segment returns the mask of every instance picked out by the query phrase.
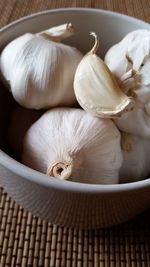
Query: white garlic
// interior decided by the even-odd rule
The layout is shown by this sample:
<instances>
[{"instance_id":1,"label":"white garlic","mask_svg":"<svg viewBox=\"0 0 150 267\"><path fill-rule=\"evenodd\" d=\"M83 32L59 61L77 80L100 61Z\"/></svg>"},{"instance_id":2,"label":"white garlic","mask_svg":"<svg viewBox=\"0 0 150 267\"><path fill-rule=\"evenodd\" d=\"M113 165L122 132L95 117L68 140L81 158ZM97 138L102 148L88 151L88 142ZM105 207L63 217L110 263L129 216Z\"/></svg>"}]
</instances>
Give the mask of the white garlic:
<instances>
[{"instance_id":1,"label":"white garlic","mask_svg":"<svg viewBox=\"0 0 150 267\"><path fill-rule=\"evenodd\" d=\"M150 140L133 135L128 134L128 140L130 148L128 151L122 151L123 153L123 162L122 166L120 170L119 179L120 183L134 182L139 180L146 179L150 173Z\"/></svg>"},{"instance_id":2,"label":"white garlic","mask_svg":"<svg viewBox=\"0 0 150 267\"><path fill-rule=\"evenodd\" d=\"M77 66L82 58L82 54L75 48L64 44L52 41L51 40L60 40L59 36L64 37L68 36L68 29L71 27L71 31L69 31L69 35L72 34L72 26L68 27L66 26L67 35L59 26L57 32L57 27L52 30L47 30L38 34L34 34L28 33L21 36L9 43L4 49L1 54L1 71L3 78L9 82L12 93L16 101L24 107L38 109L52 107L61 105L62 106L72 106L76 104L76 99L74 94L73 85L74 74Z\"/></svg>"},{"instance_id":3,"label":"white garlic","mask_svg":"<svg viewBox=\"0 0 150 267\"><path fill-rule=\"evenodd\" d=\"M128 95L128 93L135 95L135 105L133 110L128 112L124 114L119 118L116 119L115 122L119 129L123 131L145 137L150 139L150 30L136 30L126 35L120 42L109 49L105 56L105 62L115 76L123 91Z\"/></svg>"},{"instance_id":4,"label":"white garlic","mask_svg":"<svg viewBox=\"0 0 150 267\"><path fill-rule=\"evenodd\" d=\"M118 176L122 161L122 154L120 146L120 133L115 125L111 120L94 118L88 113L81 109L67 108L56 108L48 111L36 122L30 127L25 136L23 149L22 162L28 166L41 172L62 180L67 179L77 182L101 184L113 184L118 183Z\"/></svg>"},{"instance_id":5,"label":"white garlic","mask_svg":"<svg viewBox=\"0 0 150 267\"><path fill-rule=\"evenodd\" d=\"M124 94L119 87L115 79L106 65L96 54L99 44L98 38L95 33L91 33L95 38L95 43L91 51L86 54L83 58L78 66L75 74L74 83L74 88L76 97L78 101L82 108L91 113L93 116L105 118L111 118L120 116L124 112L131 109L134 105L134 101L132 97L129 97Z\"/></svg>"}]
</instances>

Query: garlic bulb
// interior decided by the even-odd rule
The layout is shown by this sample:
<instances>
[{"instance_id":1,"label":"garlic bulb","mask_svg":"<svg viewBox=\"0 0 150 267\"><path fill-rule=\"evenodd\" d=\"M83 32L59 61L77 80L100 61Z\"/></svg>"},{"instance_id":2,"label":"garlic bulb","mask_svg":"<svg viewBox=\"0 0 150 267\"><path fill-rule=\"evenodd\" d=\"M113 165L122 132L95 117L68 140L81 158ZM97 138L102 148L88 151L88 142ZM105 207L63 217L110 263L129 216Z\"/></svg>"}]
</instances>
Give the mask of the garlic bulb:
<instances>
[{"instance_id":1,"label":"garlic bulb","mask_svg":"<svg viewBox=\"0 0 150 267\"><path fill-rule=\"evenodd\" d=\"M91 113L93 116L105 118L111 118L120 116L124 112L131 109L134 103L133 98L127 96L122 92L113 76L110 71L106 65L96 54L99 44L98 38L95 33L91 33L95 38L95 43L91 51L86 54L81 61L76 71L74 81L74 88L76 97L78 101L82 108Z\"/></svg>"},{"instance_id":2,"label":"garlic bulb","mask_svg":"<svg viewBox=\"0 0 150 267\"><path fill-rule=\"evenodd\" d=\"M48 111L41 116L39 120L34 123L29 129L26 134L24 140L22 159L23 163L30 167L48 175L64 180L65 179L71 180L77 182L101 184L112 184L118 183L118 175L122 162L122 154L120 146L120 134L114 123L110 120L94 118L88 113L81 109L67 108L56 108Z\"/></svg>"},{"instance_id":3,"label":"garlic bulb","mask_svg":"<svg viewBox=\"0 0 150 267\"><path fill-rule=\"evenodd\" d=\"M75 70L83 55L75 48L58 42L51 41L51 39L58 41L58 36L64 37L68 36L68 31L69 31L69 35L72 34L72 26L71 25L66 27L67 34L65 34L65 29L60 31L60 25L58 32L57 27L52 30L46 30L45 34L42 32L38 34L34 34L28 33L21 36L9 43L4 49L1 54L1 70L3 77L9 82L12 94L17 102L24 107L38 109L52 107L61 105L62 106L71 106L75 105L76 101L73 88L73 81ZM68 30L71 27L71 31ZM54 34L55 30L57 34Z\"/></svg>"},{"instance_id":4,"label":"garlic bulb","mask_svg":"<svg viewBox=\"0 0 150 267\"><path fill-rule=\"evenodd\" d=\"M120 42L109 49L105 56L105 62L115 76L123 91L128 95L128 93L136 95L134 109L124 114L119 118L116 119L115 122L119 129L123 131L145 137L150 139L150 30L136 30L126 35Z\"/></svg>"},{"instance_id":5,"label":"garlic bulb","mask_svg":"<svg viewBox=\"0 0 150 267\"><path fill-rule=\"evenodd\" d=\"M150 173L150 140L133 135L128 134L131 148L127 151L123 151L123 162L122 166L120 170L119 179L120 183L134 182L139 180L146 179Z\"/></svg>"}]
</instances>

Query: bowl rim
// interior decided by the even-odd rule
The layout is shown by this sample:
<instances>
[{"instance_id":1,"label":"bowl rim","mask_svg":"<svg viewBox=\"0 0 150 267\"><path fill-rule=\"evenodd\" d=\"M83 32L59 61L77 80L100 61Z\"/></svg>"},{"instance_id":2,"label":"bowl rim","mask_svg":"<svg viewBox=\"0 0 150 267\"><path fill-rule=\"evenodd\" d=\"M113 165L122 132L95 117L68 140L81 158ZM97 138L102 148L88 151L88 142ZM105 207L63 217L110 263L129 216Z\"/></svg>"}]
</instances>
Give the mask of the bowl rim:
<instances>
[{"instance_id":1,"label":"bowl rim","mask_svg":"<svg viewBox=\"0 0 150 267\"><path fill-rule=\"evenodd\" d=\"M46 10L41 11L30 14L26 16L21 17L16 20L11 22L4 26L0 29L0 33L1 33L10 28L18 24L31 19L43 15L41 16L45 16L50 13L65 13L70 12L72 11L77 13L82 12L90 12L104 14L114 17L119 17L117 18L123 19L127 21L135 22L137 24L148 27L149 26L150 28L150 24L149 23L138 18L134 17L121 13L109 10L97 8L79 7L67 7L65 8L57 8Z\"/></svg>"},{"instance_id":2,"label":"bowl rim","mask_svg":"<svg viewBox=\"0 0 150 267\"><path fill-rule=\"evenodd\" d=\"M93 194L100 193L118 193L122 192L127 191L139 190L149 186L150 188L150 178L149 178L135 182L120 184L89 184L63 180L65 181L63 181L47 175L33 169L25 165L14 159L4 152L5 151L0 150L0 164L8 170L17 175L31 182L38 184L45 187L52 188L57 190L64 191L83 193Z\"/></svg>"},{"instance_id":3,"label":"bowl rim","mask_svg":"<svg viewBox=\"0 0 150 267\"><path fill-rule=\"evenodd\" d=\"M30 181L41 185L45 187L52 188L62 191L67 191L77 193L99 194L100 193L118 193L126 191L130 191L142 189L150 185L150 178L136 182L120 184L110 184L106 185L100 184L91 184L83 183L68 181L64 181L58 180L53 177L48 176L28 167L14 159L4 152L5 151L0 150L0 162L4 167L20 177ZM69 7L65 8L60 8L45 10L28 15L20 18L4 26L0 30L0 34L4 32L18 24L39 16L44 16L48 14L54 13L71 12L78 12L76 13L85 12L91 12L95 13L104 14L122 19L126 21L130 21L140 26L146 26L146 29L149 25L149 23L133 17L120 13L108 10L95 8L77 7Z\"/></svg>"}]
</instances>

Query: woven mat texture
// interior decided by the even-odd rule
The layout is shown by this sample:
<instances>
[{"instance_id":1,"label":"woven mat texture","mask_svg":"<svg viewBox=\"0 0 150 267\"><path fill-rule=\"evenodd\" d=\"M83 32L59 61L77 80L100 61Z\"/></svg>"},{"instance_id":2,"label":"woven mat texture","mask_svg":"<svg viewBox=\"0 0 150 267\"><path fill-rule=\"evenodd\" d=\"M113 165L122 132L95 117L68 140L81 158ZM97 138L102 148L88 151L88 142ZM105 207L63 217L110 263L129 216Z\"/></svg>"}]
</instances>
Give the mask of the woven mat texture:
<instances>
[{"instance_id":1,"label":"woven mat texture","mask_svg":"<svg viewBox=\"0 0 150 267\"><path fill-rule=\"evenodd\" d=\"M72 267L93 267L91 266L100 267L150 267L150 209L131 221L127 223L112 228L89 231L80 231L63 228L46 222L32 216L32 214L25 211L11 199L1 187L0 192L0 267L37 267ZM54 8L67 7L87 7L107 9L129 15L150 22L150 0L89 0L54 0L0 0L0 28L18 18L43 10Z\"/></svg>"}]
</instances>

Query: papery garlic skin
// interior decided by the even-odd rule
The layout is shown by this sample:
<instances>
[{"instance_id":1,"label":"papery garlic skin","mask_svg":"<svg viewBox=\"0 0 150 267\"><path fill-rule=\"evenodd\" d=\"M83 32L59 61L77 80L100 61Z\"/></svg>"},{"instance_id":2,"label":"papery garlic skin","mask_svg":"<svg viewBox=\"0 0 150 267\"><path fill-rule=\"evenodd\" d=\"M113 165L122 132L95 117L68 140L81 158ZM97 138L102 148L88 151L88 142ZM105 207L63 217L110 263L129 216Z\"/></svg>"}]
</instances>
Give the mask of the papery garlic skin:
<instances>
[{"instance_id":1,"label":"papery garlic skin","mask_svg":"<svg viewBox=\"0 0 150 267\"><path fill-rule=\"evenodd\" d=\"M96 55L96 52L98 48L98 38L95 33L91 33L95 38L95 43L91 51L86 54L81 61L77 68L75 73L74 84L74 89L76 97L81 107L94 116L104 118L110 118L119 117L123 113L128 110L132 109L134 102L133 98L127 96L122 92L117 83L115 79L107 66L101 58Z\"/></svg>"},{"instance_id":2,"label":"papery garlic skin","mask_svg":"<svg viewBox=\"0 0 150 267\"><path fill-rule=\"evenodd\" d=\"M122 151L123 153L123 163L120 170L119 177L119 181L120 183L124 183L135 182L141 180L146 179L150 173L150 140L133 135L129 134L129 140L131 145L131 149L128 151Z\"/></svg>"},{"instance_id":3,"label":"papery garlic skin","mask_svg":"<svg viewBox=\"0 0 150 267\"><path fill-rule=\"evenodd\" d=\"M38 35L36 36L42 36L47 39L57 42L61 42L64 39L74 34L74 28L72 24L70 23L67 23L57 26L51 28L40 32L36 34Z\"/></svg>"},{"instance_id":4,"label":"papery garlic skin","mask_svg":"<svg viewBox=\"0 0 150 267\"><path fill-rule=\"evenodd\" d=\"M119 118L116 119L115 122L119 129L123 131L143 137L150 138L150 89L150 30L136 30L126 35L120 42L109 49L105 56L105 62L108 66L116 78L122 89L124 91L128 94L127 90L131 92L136 95L134 109L131 111L124 114ZM128 79L125 80L123 79L128 76ZM133 71L136 75L132 75ZM130 73L131 75L126 75Z\"/></svg>"},{"instance_id":5,"label":"papery garlic skin","mask_svg":"<svg viewBox=\"0 0 150 267\"><path fill-rule=\"evenodd\" d=\"M122 152L120 146L120 133L113 122L110 120L94 118L88 113L81 109L65 108L58 108L47 111L38 121L33 124L27 132L24 139L24 145L22 158L22 162L28 166L41 172L63 180L67 179L72 181L85 183L106 184L114 184L118 183L119 170L122 163Z\"/></svg>"},{"instance_id":6,"label":"papery garlic skin","mask_svg":"<svg viewBox=\"0 0 150 267\"><path fill-rule=\"evenodd\" d=\"M31 108L38 109L59 106L74 106L77 102L74 94L73 85L74 73L83 55L76 48L60 43L58 43L45 39L41 36L33 34L25 34L8 44L1 53L1 63L0 61L2 75L10 84L11 91L16 101L21 105L27 108Z\"/></svg>"}]
</instances>

